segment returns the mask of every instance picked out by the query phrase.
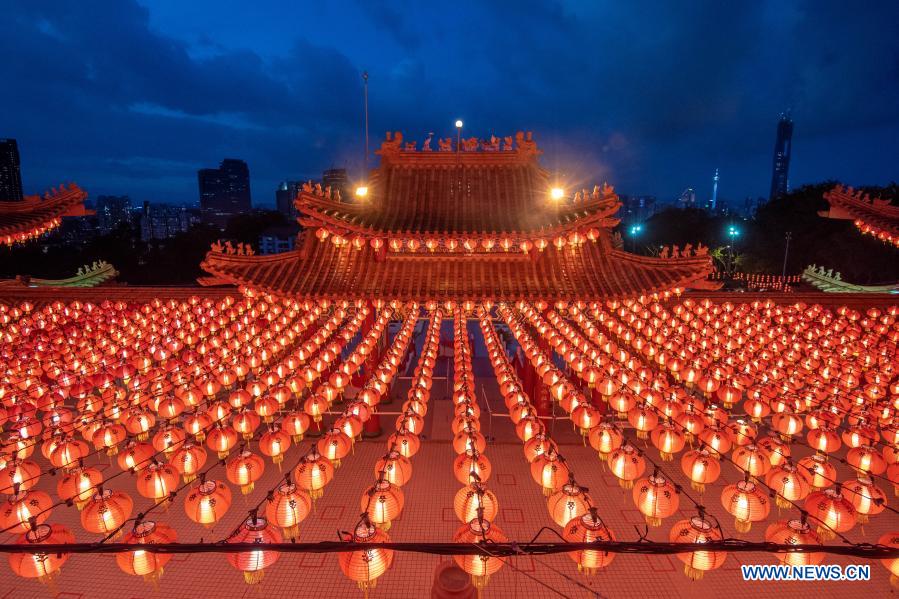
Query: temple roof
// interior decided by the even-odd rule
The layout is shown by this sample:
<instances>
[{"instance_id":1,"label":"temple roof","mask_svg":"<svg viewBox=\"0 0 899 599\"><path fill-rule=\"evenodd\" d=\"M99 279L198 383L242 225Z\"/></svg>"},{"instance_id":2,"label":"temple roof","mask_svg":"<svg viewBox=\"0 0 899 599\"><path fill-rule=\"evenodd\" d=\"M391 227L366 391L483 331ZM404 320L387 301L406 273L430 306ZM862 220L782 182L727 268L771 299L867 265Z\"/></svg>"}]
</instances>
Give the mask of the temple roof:
<instances>
[{"instance_id":1,"label":"temple roof","mask_svg":"<svg viewBox=\"0 0 899 599\"><path fill-rule=\"evenodd\" d=\"M899 293L899 283L873 286L869 286L853 284L843 280L839 272L834 273L832 269L826 269L815 265L811 265L802 272L802 279L816 288L822 291L830 293Z\"/></svg>"},{"instance_id":2,"label":"temple roof","mask_svg":"<svg viewBox=\"0 0 899 599\"><path fill-rule=\"evenodd\" d=\"M101 260L90 265L86 265L78 269L77 273L73 276L61 279L47 279L24 276L19 276L14 279L6 279L0 280L0 288L15 287L74 287L87 288L99 286L115 279L119 274L113 265Z\"/></svg>"},{"instance_id":3,"label":"temple roof","mask_svg":"<svg viewBox=\"0 0 899 599\"><path fill-rule=\"evenodd\" d=\"M0 241L10 244L38 236L59 225L63 216L83 216L90 213L82 206L87 194L73 183L67 187L64 185L43 197L37 196L30 196L20 201L0 201Z\"/></svg>"},{"instance_id":4,"label":"temple roof","mask_svg":"<svg viewBox=\"0 0 899 599\"><path fill-rule=\"evenodd\" d=\"M829 210L819 213L824 217L834 219L853 220L858 228L864 233L874 235L883 241L899 246L899 206L891 205L889 201L880 199L873 199L862 192L840 185L824 194L824 198L829 202Z\"/></svg>"},{"instance_id":5,"label":"temple roof","mask_svg":"<svg viewBox=\"0 0 899 599\"><path fill-rule=\"evenodd\" d=\"M249 256L210 251L201 266L215 277L279 295L334 299L375 298L425 301L451 299L459 300L494 299L594 300L631 297L681 287L707 287L705 278L711 269L711 259L705 254L663 259L639 256L606 247L602 241L560 250L549 246L543 253L532 250L531 254L494 252L489 254L451 255L441 253L391 254L379 261L376 251L368 247L359 250L313 241L306 256L303 249L270 256Z\"/></svg>"},{"instance_id":6,"label":"temple roof","mask_svg":"<svg viewBox=\"0 0 899 599\"><path fill-rule=\"evenodd\" d=\"M388 232L413 232L425 234L447 234L456 233L521 235L530 233L549 234L566 231L573 223L583 226L594 224L606 227L618 223L612 218L621 204L610 185L576 192L568 190L567 197L556 200L550 199L550 190L554 183L536 160L540 153L529 134L518 133L515 143L510 136L502 143L495 137L491 141L463 140L463 149L453 150L451 140L440 140L440 150L416 149L414 143L403 143L401 133L390 135L378 151L382 163L371 172L365 184L369 193L363 198L340 199L326 190L307 184L298 196L296 204L302 215L299 220L306 227L326 226L365 236L379 235Z\"/></svg>"}]
</instances>

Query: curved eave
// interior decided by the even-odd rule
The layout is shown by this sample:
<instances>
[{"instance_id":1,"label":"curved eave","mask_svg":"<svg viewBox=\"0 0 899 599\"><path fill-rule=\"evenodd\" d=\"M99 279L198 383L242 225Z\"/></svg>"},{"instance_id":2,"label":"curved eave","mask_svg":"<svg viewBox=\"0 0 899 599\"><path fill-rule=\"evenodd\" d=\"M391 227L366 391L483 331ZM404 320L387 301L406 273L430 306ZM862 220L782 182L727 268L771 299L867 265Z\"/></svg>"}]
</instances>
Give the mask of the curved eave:
<instances>
[{"instance_id":1,"label":"curved eave","mask_svg":"<svg viewBox=\"0 0 899 599\"><path fill-rule=\"evenodd\" d=\"M521 230L491 229L487 230L461 230L453 231L428 229L414 230L408 228L390 229L374 226L367 221L364 213L355 206L343 204L301 192L296 204L298 209L302 214L298 220L305 228L327 227L347 234L358 235L365 238L379 237L386 238L402 236L418 236L423 238L453 235L477 237L486 235L525 238L548 237L594 226L605 228L614 227L619 220L613 218L621 204L615 197L594 199L587 201L568 205L554 217L557 221L544 227Z\"/></svg>"},{"instance_id":2,"label":"curved eave","mask_svg":"<svg viewBox=\"0 0 899 599\"><path fill-rule=\"evenodd\" d=\"M376 262L369 250L336 249L325 243L313 250L304 260L299 250L271 256L250 256L209 253L201 266L214 277L281 296L337 299L376 298L423 301L432 299L479 300L599 300L628 298L678 288L702 286L712 267L710 258L706 256L666 259L648 258L616 251L606 254L596 246L588 243L576 253L550 249L532 259L523 260L472 258L464 256L442 256L411 255Z\"/></svg>"},{"instance_id":3,"label":"curved eave","mask_svg":"<svg viewBox=\"0 0 899 599\"><path fill-rule=\"evenodd\" d=\"M35 196L16 202L0 202L0 240L10 243L21 241L42 233L58 225L61 218L67 216L84 216L92 213L84 208L83 202L87 194L76 185L72 184L67 187L63 186L43 198Z\"/></svg>"},{"instance_id":4,"label":"curved eave","mask_svg":"<svg viewBox=\"0 0 899 599\"><path fill-rule=\"evenodd\" d=\"M838 273L828 275L823 269L817 269L813 266L809 266L802 274L803 280L821 291L829 293L899 293L899 283L887 285L871 286L858 285L843 281Z\"/></svg>"},{"instance_id":5,"label":"curved eave","mask_svg":"<svg viewBox=\"0 0 899 599\"><path fill-rule=\"evenodd\" d=\"M824 198L829 202L829 209L819 214L824 217L841 220L852 220L870 228L882 231L896 239L899 234L899 206L894 206L882 200L867 201L858 193L853 193L849 190L842 187L837 187L825 193Z\"/></svg>"}]
</instances>

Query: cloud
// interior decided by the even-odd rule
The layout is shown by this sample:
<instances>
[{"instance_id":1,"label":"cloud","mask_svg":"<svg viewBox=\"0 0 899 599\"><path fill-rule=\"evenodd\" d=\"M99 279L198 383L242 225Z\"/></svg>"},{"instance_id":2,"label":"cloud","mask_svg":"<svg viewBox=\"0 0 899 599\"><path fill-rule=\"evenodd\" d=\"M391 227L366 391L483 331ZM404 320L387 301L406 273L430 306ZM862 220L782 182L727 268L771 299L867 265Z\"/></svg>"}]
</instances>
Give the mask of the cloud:
<instances>
[{"instance_id":1,"label":"cloud","mask_svg":"<svg viewBox=\"0 0 899 599\"><path fill-rule=\"evenodd\" d=\"M749 3L683 2L600 3L466 0L452 4L363 2L355 0L285 14L285 23L271 23L272 34L290 35L286 50L272 54L258 27L247 27L246 37L218 35L213 28L187 41L150 24L150 11L179 10L176 3L147 9L130 0L110 0L85 3L14 1L0 25L0 54L16 58L0 62L0 80L14 83L14 93L0 94L0 114L11 115L0 134L20 139L26 186L40 188L75 177L95 193L130 193L138 198L196 201L194 165L216 165L225 155L245 158L251 166L255 201L269 201L278 179L315 174L324 166L345 165L358 170L361 160L361 69L369 70L373 148L386 130L402 129L410 139L453 134L452 121L463 116L467 131L483 136L533 128L544 150L547 167L587 181L608 178L619 190L673 197L689 184L702 191L717 166L722 170L722 195L735 198L766 193L770 175L770 156L778 112L792 107L796 122L793 183L840 176L852 183L882 183L894 174L888 132L899 130L899 42L890 27L899 20L899 5L870 3L850 7L835 0ZM849 142L858 146L837 161L832 157ZM207 0L207 10L219 10L218 3ZM194 15L201 14L204 2L197 0ZM356 29L341 34L344 21Z\"/></svg>"}]
</instances>

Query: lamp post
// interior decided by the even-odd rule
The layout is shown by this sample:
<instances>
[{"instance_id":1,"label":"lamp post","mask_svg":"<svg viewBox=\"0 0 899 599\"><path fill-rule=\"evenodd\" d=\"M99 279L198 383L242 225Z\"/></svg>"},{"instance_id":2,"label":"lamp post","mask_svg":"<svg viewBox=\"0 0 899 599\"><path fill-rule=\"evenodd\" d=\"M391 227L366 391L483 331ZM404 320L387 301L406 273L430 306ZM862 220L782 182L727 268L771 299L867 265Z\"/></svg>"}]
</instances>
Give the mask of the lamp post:
<instances>
[{"instance_id":1,"label":"lamp post","mask_svg":"<svg viewBox=\"0 0 899 599\"><path fill-rule=\"evenodd\" d=\"M734 272L735 265L734 262L734 246L736 239L740 233L738 228L733 225L728 226L727 234L729 239L728 250L729 257L728 262L728 275L732 280Z\"/></svg>"},{"instance_id":2,"label":"lamp post","mask_svg":"<svg viewBox=\"0 0 899 599\"><path fill-rule=\"evenodd\" d=\"M455 121L455 126L457 129L457 138L456 151L459 152L460 150L461 135L461 131L463 126L463 122L460 118Z\"/></svg>"},{"instance_id":3,"label":"lamp post","mask_svg":"<svg viewBox=\"0 0 899 599\"><path fill-rule=\"evenodd\" d=\"M630 233L632 240L632 253L636 253L636 238L638 234L642 231L642 225L638 224L631 226Z\"/></svg>"},{"instance_id":4,"label":"lamp post","mask_svg":"<svg viewBox=\"0 0 899 599\"><path fill-rule=\"evenodd\" d=\"M785 277L786 270L787 266L788 252L792 233L789 231L785 233L785 249L783 265L782 272L782 277Z\"/></svg>"}]
</instances>

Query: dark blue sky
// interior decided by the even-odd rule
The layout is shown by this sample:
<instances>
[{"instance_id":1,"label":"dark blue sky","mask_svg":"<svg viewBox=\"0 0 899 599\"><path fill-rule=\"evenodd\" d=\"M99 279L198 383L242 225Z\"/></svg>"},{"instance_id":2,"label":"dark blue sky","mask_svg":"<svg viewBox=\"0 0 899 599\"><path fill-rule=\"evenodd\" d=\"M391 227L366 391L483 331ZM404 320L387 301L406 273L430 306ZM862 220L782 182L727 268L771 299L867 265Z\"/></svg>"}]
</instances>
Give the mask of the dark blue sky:
<instances>
[{"instance_id":1,"label":"dark blue sky","mask_svg":"<svg viewBox=\"0 0 899 599\"><path fill-rule=\"evenodd\" d=\"M767 196L777 115L792 107L795 125L791 186L833 178L852 184L884 184L895 178L899 144L899 2L851 2L826 0L747 2L538 2L510 0L436 2L205 0L105 0L67 1L0 0L0 137L18 138L27 192L37 192L63 181L76 180L92 194L129 194L137 201L197 202L196 170L232 156L250 163L254 204L271 204L278 180L316 175L331 164L359 172L361 160L361 71L369 70L372 146L376 147L387 129L403 131L407 139L451 135L456 117L466 120L465 134L483 136L532 129L545 152L544 165L581 184L610 181L620 192L673 198L692 185L702 199L710 194L713 169L721 168L720 196L739 202L746 196Z\"/></svg>"}]
</instances>

